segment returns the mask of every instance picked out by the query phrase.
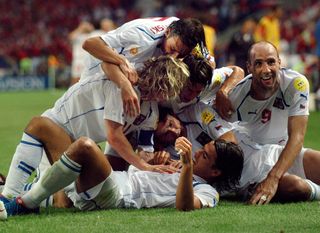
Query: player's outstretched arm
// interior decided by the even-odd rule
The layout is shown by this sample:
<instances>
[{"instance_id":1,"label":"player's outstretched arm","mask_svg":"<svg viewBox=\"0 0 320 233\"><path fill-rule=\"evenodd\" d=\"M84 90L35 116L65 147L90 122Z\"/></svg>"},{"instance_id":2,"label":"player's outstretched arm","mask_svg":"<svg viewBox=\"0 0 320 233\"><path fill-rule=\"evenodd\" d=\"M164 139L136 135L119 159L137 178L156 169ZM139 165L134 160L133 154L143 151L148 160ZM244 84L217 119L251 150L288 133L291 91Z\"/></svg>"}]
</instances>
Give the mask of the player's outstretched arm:
<instances>
[{"instance_id":1,"label":"player's outstretched arm","mask_svg":"<svg viewBox=\"0 0 320 233\"><path fill-rule=\"evenodd\" d=\"M194 195L193 188L193 172L192 149L192 145L185 137L181 137L176 140L176 150L180 152L181 159L182 165L181 172L177 189L176 194L176 209L182 211L188 211L201 208L201 204L199 199Z\"/></svg>"},{"instance_id":2,"label":"player's outstretched arm","mask_svg":"<svg viewBox=\"0 0 320 233\"><path fill-rule=\"evenodd\" d=\"M114 122L110 120L105 120L107 134L108 142L113 149L125 160L130 164L141 170L158 172L163 173L171 173L176 172L179 170L169 165L150 165L139 156L135 153L131 145L124 134L123 133L123 127L121 124Z\"/></svg>"},{"instance_id":3,"label":"player's outstretched arm","mask_svg":"<svg viewBox=\"0 0 320 233\"><path fill-rule=\"evenodd\" d=\"M281 153L279 158L277 162L269 173L266 179L259 184L254 194L250 200L250 204L265 204L269 203L274 196L277 190L279 182L281 178L287 171L293 163L295 159L300 152L302 148L307 125L308 117L306 116L293 116L289 117L288 126L288 133L289 137L286 145Z\"/></svg>"}]
</instances>

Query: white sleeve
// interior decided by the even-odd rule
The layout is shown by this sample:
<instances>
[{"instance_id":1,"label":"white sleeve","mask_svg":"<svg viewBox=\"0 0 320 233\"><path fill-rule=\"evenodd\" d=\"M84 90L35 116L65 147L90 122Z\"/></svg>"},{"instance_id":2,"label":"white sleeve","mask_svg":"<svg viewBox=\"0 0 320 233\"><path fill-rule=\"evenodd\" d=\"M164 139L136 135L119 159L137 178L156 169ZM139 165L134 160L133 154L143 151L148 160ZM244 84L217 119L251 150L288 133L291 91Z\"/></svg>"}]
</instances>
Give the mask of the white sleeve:
<instances>
[{"instance_id":1,"label":"white sleeve","mask_svg":"<svg viewBox=\"0 0 320 233\"><path fill-rule=\"evenodd\" d=\"M289 116L309 115L308 98L309 100L309 83L307 79L303 76L299 76L301 77L297 77L292 80L284 94L286 102L290 104L289 112Z\"/></svg>"},{"instance_id":2,"label":"white sleeve","mask_svg":"<svg viewBox=\"0 0 320 233\"><path fill-rule=\"evenodd\" d=\"M214 68L212 79L210 86L210 88L211 90L217 87L220 87L224 82L227 78L228 77L232 74L233 70L231 68L225 67L221 67L223 68L215 69Z\"/></svg>"},{"instance_id":3,"label":"white sleeve","mask_svg":"<svg viewBox=\"0 0 320 233\"><path fill-rule=\"evenodd\" d=\"M123 103L121 95L121 91L112 81L111 85L113 85L113 88L109 88L103 93L107 96L106 99L104 107L104 119L106 120L110 120L122 124L120 125L124 125L125 122L124 117L123 107Z\"/></svg>"},{"instance_id":4,"label":"white sleeve","mask_svg":"<svg viewBox=\"0 0 320 233\"><path fill-rule=\"evenodd\" d=\"M219 194L216 189L215 189L210 185L209 184L195 183L193 188L194 192L194 194L200 201L202 205L202 208L210 207L214 207L218 204L219 200Z\"/></svg>"},{"instance_id":5,"label":"white sleeve","mask_svg":"<svg viewBox=\"0 0 320 233\"><path fill-rule=\"evenodd\" d=\"M141 34L136 27L134 28L129 28L123 31L117 30L112 31L107 33L106 34L101 36L101 39L105 41L110 47L115 48L123 48L127 47L131 45L138 45L143 41L141 38Z\"/></svg>"}]
</instances>

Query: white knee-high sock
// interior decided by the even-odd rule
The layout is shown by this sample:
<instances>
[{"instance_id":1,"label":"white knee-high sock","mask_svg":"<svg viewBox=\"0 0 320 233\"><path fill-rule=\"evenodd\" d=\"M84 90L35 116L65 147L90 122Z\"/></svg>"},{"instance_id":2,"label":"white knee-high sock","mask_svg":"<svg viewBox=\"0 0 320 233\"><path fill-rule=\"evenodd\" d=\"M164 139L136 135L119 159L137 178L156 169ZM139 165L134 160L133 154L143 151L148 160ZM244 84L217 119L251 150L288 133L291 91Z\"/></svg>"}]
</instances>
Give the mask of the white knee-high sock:
<instances>
[{"instance_id":1,"label":"white knee-high sock","mask_svg":"<svg viewBox=\"0 0 320 233\"><path fill-rule=\"evenodd\" d=\"M24 132L19 145L17 147L10 166L9 171L4 188L2 194L3 195L8 198L12 198L19 195L22 190L24 185L27 183L28 179L32 173L39 165L42 156L43 150L43 146L41 142Z\"/></svg>"},{"instance_id":2,"label":"white knee-high sock","mask_svg":"<svg viewBox=\"0 0 320 233\"><path fill-rule=\"evenodd\" d=\"M305 179L305 180L310 187L311 188L311 192L309 200L320 200L320 186L317 184L311 181L312 180Z\"/></svg>"},{"instance_id":3,"label":"white knee-high sock","mask_svg":"<svg viewBox=\"0 0 320 233\"><path fill-rule=\"evenodd\" d=\"M63 154L60 159L53 164L53 166L48 169L42 176L38 182L34 184L30 191L25 194L22 199L27 208L33 208L38 207L43 200L48 197L52 194L56 192L65 187L77 179L80 174L82 166L77 163L69 158L66 154Z\"/></svg>"}]
</instances>

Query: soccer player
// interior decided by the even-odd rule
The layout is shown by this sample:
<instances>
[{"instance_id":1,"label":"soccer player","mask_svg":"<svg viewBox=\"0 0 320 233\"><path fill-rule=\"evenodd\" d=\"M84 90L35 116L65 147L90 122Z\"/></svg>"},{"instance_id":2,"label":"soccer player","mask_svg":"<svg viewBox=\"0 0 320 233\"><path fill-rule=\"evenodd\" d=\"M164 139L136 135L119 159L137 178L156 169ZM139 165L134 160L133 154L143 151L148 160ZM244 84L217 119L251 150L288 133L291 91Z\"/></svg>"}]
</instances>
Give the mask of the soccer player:
<instances>
[{"instance_id":1,"label":"soccer player","mask_svg":"<svg viewBox=\"0 0 320 233\"><path fill-rule=\"evenodd\" d=\"M236 66L224 67L220 68L212 69L209 62L205 58L194 55L187 55L183 60L187 65L190 72L190 76L189 80L178 96L174 99L166 102L161 102L162 106L171 108L175 114L181 111L186 107L192 104L196 103L200 101L210 104L214 104L214 100L216 99L216 95L220 96L219 101L216 105L219 110L222 108L224 110L218 111L220 115L224 115L232 106L228 98L224 102L223 96L227 96L232 89L239 81L243 79L244 75L243 71L240 67Z\"/></svg>"},{"instance_id":2,"label":"soccer player","mask_svg":"<svg viewBox=\"0 0 320 233\"><path fill-rule=\"evenodd\" d=\"M170 158L165 155L160 159L163 164L165 164L172 159L180 159L174 147L174 143L177 138L181 136L187 137L193 145L192 150L196 151L209 141L220 138L237 143L243 151L244 155L244 165L239 184L236 190L239 194L244 195L244 198L250 197L255 189L256 185L263 181L276 163L285 147L275 144L270 144L262 145L257 143L239 128L221 119L212 107L200 102L184 109L184 111L176 115L171 115L170 112L163 111L160 115L160 120L155 135L155 146L157 150L164 150L170 153ZM280 179L276 195L277 200L285 202L294 201L320 200L320 172L318 168L320 165L320 152L310 149L302 149L298 156L285 174ZM266 198L261 197L257 203L264 204L270 201ZM231 170L233 165L232 162L228 166ZM219 192L221 190L217 187Z\"/></svg>"},{"instance_id":3,"label":"soccer player","mask_svg":"<svg viewBox=\"0 0 320 233\"><path fill-rule=\"evenodd\" d=\"M190 53L193 48L198 44L205 47L205 39L203 27L199 20L190 18L186 19L179 19L175 17L157 17L153 18L138 19L125 23L120 27L99 37L87 38L82 47L92 55L82 76L86 77L90 76L100 70L99 65L102 61L118 65L127 77L121 78L114 75L108 75L110 79L117 83L117 85L122 91L122 97L124 104L125 112L131 116L135 116L140 112L139 102L130 82L135 83L137 79L136 69L141 67L146 60L152 57L156 57L163 54L167 54L176 57L183 57Z\"/></svg>"},{"instance_id":4,"label":"soccer player","mask_svg":"<svg viewBox=\"0 0 320 233\"><path fill-rule=\"evenodd\" d=\"M254 43L248 52L248 58L247 67L250 74L236 86L229 96L235 110L230 120L233 121L238 120L245 131L257 142L263 144L279 144L285 146L278 159L266 178L258 186L250 202L253 204L257 203L262 199L264 203L268 203L273 197L278 189L279 181L291 166L302 150L308 119L308 109L309 87L308 81L305 76L295 71L279 67L281 63L278 52L274 45L265 41Z\"/></svg>"},{"instance_id":5,"label":"soccer player","mask_svg":"<svg viewBox=\"0 0 320 233\"><path fill-rule=\"evenodd\" d=\"M107 140L110 145L129 163L142 170L146 170L162 172L172 170L165 166L152 166L140 159L133 150L125 135L136 130L154 131L158 118L158 110L156 101L164 100L177 95L180 91L187 80L189 75L186 65L181 61L168 56L162 56L146 62L144 67L139 72L139 78L136 90L141 99L141 112L139 116L135 118L131 118L123 114L122 102L120 92L116 85L111 81L102 73L81 81L69 88L65 94L55 102L54 107L44 112L41 117L36 117L31 120L25 131L13 157L4 189L2 193L2 199L11 198L20 194L23 186L31 174L39 165L44 149L47 153L51 153L60 155L72 142L82 136L86 136L90 137L97 143ZM59 126L59 130L67 134L60 133L56 129L55 125ZM147 138L148 145L153 141L149 138ZM123 75L119 68L118 75ZM151 137L153 133L148 133L147 136ZM105 64L108 66L115 66L111 64ZM44 121L42 117L46 117Z\"/></svg>"},{"instance_id":6,"label":"soccer player","mask_svg":"<svg viewBox=\"0 0 320 233\"><path fill-rule=\"evenodd\" d=\"M38 206L42 200L64 187L70 184L68 194L75 206L81 210L88 210L118 208L136 208L169 207L184 211L216 206L219 200L219 194L210 184L216 183L227 190L237 184L241 174L243 163L243 155L241 150L236 144L220 140L212 141L208 143L192 157L192 145L186 138L180 137L176 143L176 149L180 151L182 167L180 172L162 174L130 168L128 172L121 172L113 171L108 161L95 143L90 138L82 137L69 147L45 174L34 186L31 190L24 195L6 203L5 208L0 214L8 216L38 212ZM228 169L228 163L233 163L233 170Z\"/></svg>"}]
</instances>

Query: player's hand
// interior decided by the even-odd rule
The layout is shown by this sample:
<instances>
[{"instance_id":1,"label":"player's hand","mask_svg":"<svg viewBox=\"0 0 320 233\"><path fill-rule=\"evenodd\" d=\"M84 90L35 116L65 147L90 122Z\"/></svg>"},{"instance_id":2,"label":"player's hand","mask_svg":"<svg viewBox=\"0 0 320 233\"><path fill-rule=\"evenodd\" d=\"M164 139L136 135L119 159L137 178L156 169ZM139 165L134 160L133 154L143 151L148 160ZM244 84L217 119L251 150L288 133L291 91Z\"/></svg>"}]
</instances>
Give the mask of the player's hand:
<instances>
[{"instance_id":1,"label":"player's hand","mask_svg":"<svg viewBox=\"0 0 320 233\"><path fill-rule=\"evenodd\" d=\"M219 90L216 94L215 105L215 107L219 115L220 116L224 119L227 120L229 119L234 111L233 107L231 103L231 102L228 97L223 91Z\"/></svg>"},{"instance_id":2,"label":"player's hand","mask_svg":"<svg viewBox=\"0 0 320 233\"><path fill-rule=\"evenodd\" d=\"M191 165L193 164L192 155L192 145L190 141L187 138L183 137L178 137L175 143L175 149L180 155L180 159L183 165Z\"/></svg>"},{"instance_id":3,"label":"player's hand","mask_svg":"<svg viewBox=\"0 0 320 233\"><path fill-rule=\"evenodd\" d=\"M256 205L255 204L261 205L268 204L274 196L276 192L278 187L279 181L277 178L268 176L268 177L259 184L256 189L253 195L249 201L249 205L250 204Z\"/></svg>"},{"instance_id":4,"label":"player's hand","mask_svg":"<svg viewBox=\"0 0 320 233\"><path fill-rule=\"evenodd\" d=\"M129 63L127 59L124 58L124 62L119 66L121 70L128 79L132 85L134 85L136 84L138 80L138 76L137 72L133 66Z\"/></svg>"},{"instance_id":5,"label":"player's hand","mask_svg":"<svg viewBox=\"0 0 320 233\"><path fill-rule=\"evenodd\" d=\"M181 160L177 160L169 159L167 163L171 166L177 168L177 169L181 169L182 165L182 164Z\"/></svg>"},{"instance_id":6,"label":"player's hand","mask_svg":"<svg viewBox=\"0 0 320 233\"><path fill-rule=\"evenodd\" d=\"M164 151L158 151L154 153L154 157L153 159L154 165L166 164L170 158L170 154L168 152Z\"/></svg>"},{"instance_id":7,"label":"player's hand","mask_svg":"<svg viewBox=\"0 0 320 233\"><path fill-rule=\"evenodd\" d=\"M124 110L125 114L131 117L137 117L140 113L140 105L139 100L137 94L134 89L131 85L125 85L121 90L121 95L122 97Z\"/></svg>"}]
</instances>

